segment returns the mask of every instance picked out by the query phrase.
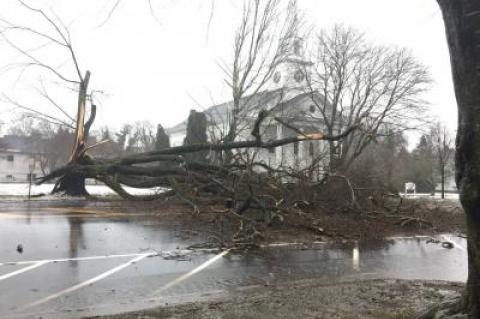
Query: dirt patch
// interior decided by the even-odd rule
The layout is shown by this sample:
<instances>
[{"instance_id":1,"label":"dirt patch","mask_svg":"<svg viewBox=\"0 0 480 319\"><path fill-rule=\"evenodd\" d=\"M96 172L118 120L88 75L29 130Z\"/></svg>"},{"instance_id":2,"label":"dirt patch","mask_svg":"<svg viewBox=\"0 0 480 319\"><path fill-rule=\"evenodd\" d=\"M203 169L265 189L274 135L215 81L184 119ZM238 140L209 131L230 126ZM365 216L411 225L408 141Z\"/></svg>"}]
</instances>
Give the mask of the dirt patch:
<instances>
[{"instance_id":1,"label":"dirt patch","mask_svg":"<svg viewBox=\"0 0 480 319\"><path fill-rule=\"evenodd\" d=\"M368 319L395 319L408 318L413 314L430 306L457 296L462 289L462 285L457 283L395 280L361 280L331 283L314 280L287 282L271 287L256 287L234 292L232 297L206 302L196 302L173 306L169 306L132 313L94 318L125 319L141 318L145 319L156 318L232 318L289 318Z\"/></svg>"}]
</instances>

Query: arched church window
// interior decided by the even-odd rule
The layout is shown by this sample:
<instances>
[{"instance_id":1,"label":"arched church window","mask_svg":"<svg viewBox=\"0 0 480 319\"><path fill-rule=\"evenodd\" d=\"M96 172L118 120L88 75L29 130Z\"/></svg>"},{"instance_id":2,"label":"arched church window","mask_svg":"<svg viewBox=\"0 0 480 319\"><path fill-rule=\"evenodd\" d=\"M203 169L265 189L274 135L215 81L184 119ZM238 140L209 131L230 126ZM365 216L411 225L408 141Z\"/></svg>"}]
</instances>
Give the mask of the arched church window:
<instances>
[{"instance_id":1,"label":"arched church window","mask_svg":"<svg viewBox=\"0 0 480 319\"><path fill-rule=\"evenodd\" d=\"M298 69L294 74L294 78L296 82L300 82L304 80L305 76L304 72L300 69Z\"/></svg>"},{"instance_id":2,"label":"arched church window","mask_svg":"<svg viewBox=\"0 0 480 319\"><path fill-rule=\"evenodd\" d=\"M302 44L301 41L302 40L296 39L293 44L294 49L294 53L297 55L301 55Z\"/></svg>"},{"instance_id":3,"label":"arched church window","mask_svg":"<svg viewBox=\"0 0 480 319\"><path fill-rule=\"evenodd\" d=\"M281 79L281 73L278 71L277 70L274 74L273 79L274 83L279 83Z\"/></svg>"}]
</instances>

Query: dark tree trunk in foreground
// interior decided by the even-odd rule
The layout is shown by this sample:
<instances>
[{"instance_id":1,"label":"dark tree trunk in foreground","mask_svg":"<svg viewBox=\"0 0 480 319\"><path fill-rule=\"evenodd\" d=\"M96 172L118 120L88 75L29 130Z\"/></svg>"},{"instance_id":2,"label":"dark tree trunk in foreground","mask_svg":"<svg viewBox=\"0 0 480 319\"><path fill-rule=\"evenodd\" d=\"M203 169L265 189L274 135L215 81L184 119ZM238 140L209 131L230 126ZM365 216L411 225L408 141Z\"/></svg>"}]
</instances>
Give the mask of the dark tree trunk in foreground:
<instances>
[{"instance_id":1,"label":"dark tree trunk in foreground","mask_svg":"<svg viewBox=\"0 0 480 319\"><path fill-rule=\"evenodd\" d=\"M480 182L480 79L479 75L480 59L480 0L437 0L442 10L450 52L453 77L458 108L458 129L456 141L456 181L460 194L460 200L467 216L468 258L469 272L464 307L470 318L480 318Z\"/></svg>"},{"instance_id":2,"label":"dark tree trunk in foreground","mask_svg":"<svg viewBox=\"0 0 480 319\"><path fill-rule=\"evenodd\" d=\"M54 194L59 193L71 196L86 196L89 194L86 190L85 183L85 177L80 174L69 173L61 177L56 184L52 192Z\"/></svg>"}]
</instances>

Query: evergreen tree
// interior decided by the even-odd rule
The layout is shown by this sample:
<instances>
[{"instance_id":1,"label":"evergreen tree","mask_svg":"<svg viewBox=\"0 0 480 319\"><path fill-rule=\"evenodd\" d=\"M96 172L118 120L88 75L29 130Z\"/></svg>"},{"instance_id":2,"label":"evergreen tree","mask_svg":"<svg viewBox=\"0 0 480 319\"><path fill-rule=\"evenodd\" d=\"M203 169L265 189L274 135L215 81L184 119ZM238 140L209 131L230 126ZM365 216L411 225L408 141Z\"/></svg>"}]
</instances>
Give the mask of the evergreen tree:
<instances>
[{"instance_id":1,"label":"evergreen tree","mask_svg":"<svg viewBox=\"0 0 480 319\"><path fill-rule=\"evenodd\" d=\"M184 145L193 145L206 143L208 142L207 135L207 120L206 116L204 112L198 112L192 109L188 118L186 136L184 140ZM208 154L209 153L205 151L193 153L186 158L194 161L205 161Z\"/></svg>"},{"instance_id":2,"label":"evergreen tree","mask_svg":"<svg viewBox=\"0 0 480 319\"><path fill-rule=\"evenodd\" d=\"M414 182L416 185L418 192L423 192L432 193L435 191L436 179L436 161L432 142L430 136L426 135L422 135L416 148L412 152L413 161L408 175L409 181Z\"/></svg>"},{"instance_id":3,"label":"evergreen tree","mask_svg":"<svg viewBox=\"0 0 480 319\"><path fill-rule=\"evenodd\" d=\"M156 135L155 140L155 149L158 150L168 148L170 147L170 140L168 134L167 135L162 125L158 124L157 127Z\"/></svg>"}]
</instances>

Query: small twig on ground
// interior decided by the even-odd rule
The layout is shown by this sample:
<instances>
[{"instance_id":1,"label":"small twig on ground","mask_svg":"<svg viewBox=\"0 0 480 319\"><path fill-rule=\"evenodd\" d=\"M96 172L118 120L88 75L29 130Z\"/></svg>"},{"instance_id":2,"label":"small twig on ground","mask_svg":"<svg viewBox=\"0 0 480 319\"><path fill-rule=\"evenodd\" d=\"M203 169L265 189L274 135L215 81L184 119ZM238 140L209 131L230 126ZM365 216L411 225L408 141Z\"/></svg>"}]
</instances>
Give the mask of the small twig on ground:
<instances>
[{"instance_id":1,"label":"small twig on ground","mask_svg":"<svg viewBox=\"0 0 480 319\"><path fill-rule=\"evenodd\" d=\"M404 227L410 224L417 224L421 227L423 225L430 226L428 227L434 228L434 225L431 223L419 217L401 217L399 222L400 226Z\"/></svg>"}]
</instances>

